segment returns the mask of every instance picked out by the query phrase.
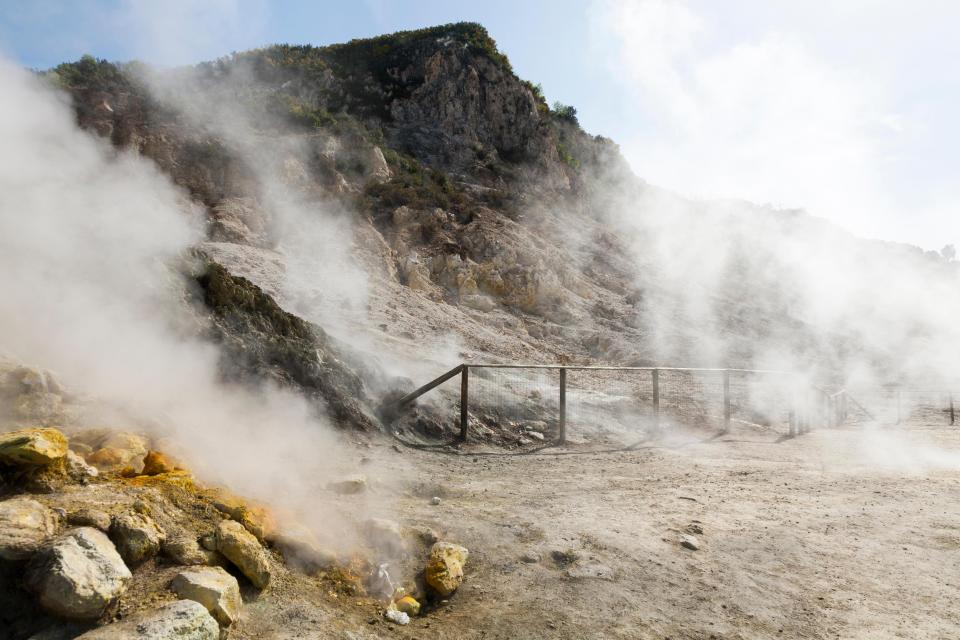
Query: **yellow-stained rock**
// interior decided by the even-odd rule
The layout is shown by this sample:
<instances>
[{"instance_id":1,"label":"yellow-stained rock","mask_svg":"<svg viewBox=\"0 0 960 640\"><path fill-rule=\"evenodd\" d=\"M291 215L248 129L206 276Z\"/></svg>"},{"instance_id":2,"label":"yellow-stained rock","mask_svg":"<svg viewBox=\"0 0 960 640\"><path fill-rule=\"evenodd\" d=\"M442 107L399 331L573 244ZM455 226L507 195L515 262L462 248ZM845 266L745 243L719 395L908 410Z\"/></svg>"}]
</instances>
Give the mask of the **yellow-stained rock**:
<instances>
[{"instance_id":1,"label":"yellow-stained rock","mask_svg":"<svg viewBox=\"0 0 960 640\"><path fill-rule=\"evenodd\" d=\"M64 458L68 450L67 439L59 430L52 428L29 428L0 434L0 461L12 464L47 465Z\"/></svg>"},{"instance_id":2,"label":"yellow-stained rock","mask_svg":"<svg viewBox=\"0 0 960 640\"><path fill-rule=\"evenodd\" d=\"M244 499L221 488L211 489L209 494L212 504L219 510L241 524L261 542L270 537L277 529L276 523L269 509L263 505Z\"/></svg>"},{"instance_id":3,"label":"yellow-stained rock","mask_svg":"<svg viewBox=\"0 0 960 640\"><path fill-rule=\"evenodd\" d=\"M463 578L463 569L469 554L468 550L462 546L447 542L438 542L433 545L425 570L425 579L428 585L441 596L445 597L451 595L461 585Z\"/></svg>"},{"instance_id":4,"label":"yellow-stained rock","mask_svg":"<svg viewBox=\"0 0 960 640\"><path fill-rule=\"evenodd\" d=\"M132 457L138 457L142 458L147 452L149 448L146 438L140 435L133 433L124 431L110 434L103 442L101 446L107 448L115 448L130 452Z\"/></svg>"},{"instance_id":5,"label":"yellow-stained rock","mask_svg":"<svg viewBox=\"0 0 960 640\"><path fill-rule=\"evenodd\" d=\"M175 461L165 454L159 451L151 450L146 455L143 460L144 466L142 472L143 475L155 475L172 472L179 468Z\"/></svg>"},{"instance_id":6,"label":"yellow-stained rock","mask_svg":"<svg viewBox=\"0 0 960 640\"><path fill-rule=\"evenodd\" d=\"M143 460L149 448L146 438L137 434L129 432L118 432L110 435L101 443L100 450L88 457L87 461L102 471L115 470L119 468L130 467L136 473L140 473L143 468ZM94 456L99 455L98 459L102 462L95 462ZM101 455L100 451L108 452Z\"/></svg>"},{"instance_id":7,"label":"yellow-stained rock","mask_svg":"<svg viewBox=\"0 0 960 640\"><path fill-rule=\"evenodd\" d=\"M398 599L394 604L399 611L406 613L411 616L415 616L419 614L421 606L419 602L411 596L407 595Z\"/></svg>"},{"instance_id":8,"label":"yellow-stained rock","mask_svg":"<svg viewBox=\"0 0 960 640\"><path fill-rule=\"evenodd\" d=\"M163 473L151 476L141 475L135 477L129 478L128 482L132 485L137 486L156 486L173 485L188 491L195 492L198 490L191 473L184 470L178 470L167 473Z\"/></svg>"},{"instance_id":9,"label":"yellow-stained rock","mask_svg":"<svg viewBox=\"0 0 960 640\"><path fill-rule=\"evenodd\" d=\"M120 449L109 447L105 447L97 450L86 457L86 461L101 471L113 470L124 466L129 457L127 453Z\"/></svg>"},{"instance_id":10,"label":"yellow-stained rock","mask_svg":"<svg viewBox=\"0 0 960 640\"><path fill-rule=\"evenodd\" d=\"M223 555L233 564L259 589L263 589L269 584L272 573L268 554L256 538L239 523L231 520L224 520L219 524L215 533L217 549Z\"/></svg>"}]
</instances>

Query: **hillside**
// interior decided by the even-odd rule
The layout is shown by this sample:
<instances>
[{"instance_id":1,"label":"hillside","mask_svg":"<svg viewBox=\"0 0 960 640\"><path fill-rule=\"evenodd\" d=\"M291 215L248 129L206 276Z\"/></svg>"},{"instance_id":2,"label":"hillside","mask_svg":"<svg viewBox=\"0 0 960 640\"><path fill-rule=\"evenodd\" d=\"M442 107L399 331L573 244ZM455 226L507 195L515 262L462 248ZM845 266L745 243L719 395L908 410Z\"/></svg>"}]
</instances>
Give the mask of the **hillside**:
<instances>
[{"instance_id":1,"label":"hillside","mask_svg":"<svg viewBox=\"0 0 960 640\"><path fill-rule=\"evenodd\" d=\"M868 312L872 291L835 316L821 313L816 281L825 267L820 257L805 269L800 255L812 245L836 262L881 263L892 269L956 273L935 254L858 240L800 212L776 211L743 203L695 203L647 185L632 174L612 141L583 132L571 107L549 107L537 86L518 78L484 29L475 24L456 24L324 47L278 45L168 72L89 59L62 65L46 74L73 94L78 123L121 148L131 148L153 160L202 207L208 238L201 251L237 275L247 277L290 311L378 354L379 365L393 373L422 378L408 354L433 355L441 366L474 356L487 359L758 367L775 360L824 378L842 376L851 348L878 364L902 348L864 337L849 315ZM345 336L344 325L364 336Z\"/></svg>"}]
</instances>

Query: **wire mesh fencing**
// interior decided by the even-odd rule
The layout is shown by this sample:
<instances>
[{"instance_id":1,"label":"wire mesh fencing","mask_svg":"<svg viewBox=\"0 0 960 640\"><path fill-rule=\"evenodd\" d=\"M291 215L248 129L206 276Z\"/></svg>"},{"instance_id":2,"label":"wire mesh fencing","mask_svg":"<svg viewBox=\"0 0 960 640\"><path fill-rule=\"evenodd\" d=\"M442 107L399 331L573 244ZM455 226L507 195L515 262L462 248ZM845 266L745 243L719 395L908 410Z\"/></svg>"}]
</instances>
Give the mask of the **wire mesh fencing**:
<instances>
[{"instance_id":1,"label":"wire mesh fencing","mask_svg":"<svg viewBox=\"0 0 960 640\"><path fill-rule=\"evenodd\" d=\"M523 445L558 442L588 438L635 437L681 426L726 432L736 427L790 435L804 434L814 428L868 423L924 425L956 424L953 392L890 385L868 388L842 389L830 393L799 376L785 372L737 369L706 369L506 364L498 365L462 364L398 400L399 407L440 386L438 409L457 410L460 440L466 440L471 432L485 440Z\"/></svg>"},{"instance_id":2,"label":"wire mesh fencing","mask_svg":"<svg viewBox=\"0 0 960 640\"><path fill-rule=\"evenodd\" d=\"M957 422L955 398L960 398L960 394L940 389L926 388L913 388L896 385L886 385L877 387L862 387L846 390L852 406L846 421L854 425L868 423L883 425L895 425L915 427L953 425Z\"/></svg>"},{"instance_id":3,"label":"wire mesh fencing","mask_svg":"<svg viewBox=\"0 0 960 640\"><path fill-rule=\"evenodd\" d=\"M465 375L469 375L469 413L473 420L472 427L482 435L489 436L497 432L514 434L518 438L524 438L530 443L552 441L558 437L560 417L560 383L558 371L536 367L484 368L469 367Z\"/></svg>"},{"instance_id":4,"label":"wire mesh fencing","mask_svg":"<svg viewBox=\"0 0 960 640\"><path fill-rule=\"evenodd\" d=\"M804 393L793 376L785 373L741 370L525 365L464 365L461 375L467 377L462 432L465 438L469 428L482 436L508 432L529 443L563 441L568 438L636 436L681 425L723 431L737 425L783 430L786 434L801 431L796 415L812 415L812 409L797 409L813 402L813 392Z\"/></svg>"}]
</instances>

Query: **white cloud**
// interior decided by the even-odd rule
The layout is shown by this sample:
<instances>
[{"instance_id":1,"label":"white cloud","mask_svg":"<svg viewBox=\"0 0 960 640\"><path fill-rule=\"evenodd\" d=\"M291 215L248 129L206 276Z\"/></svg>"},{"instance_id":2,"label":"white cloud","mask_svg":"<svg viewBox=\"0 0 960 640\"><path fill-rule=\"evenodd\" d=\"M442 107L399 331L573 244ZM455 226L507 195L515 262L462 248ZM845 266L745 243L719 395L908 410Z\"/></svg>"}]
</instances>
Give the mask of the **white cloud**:
<instances>
[{"instance_id":1,"label":"white cloud","mask_svg":"<svg viewBox=\"0 0 960 640\"><path fill-rule=\"evenodd\" d=\"M665 0L603 0L594 5L594 41L609 63L609 71L622 82L636 107L635 117L644 120L639 134L622 142L623 150L639 175L653 182L693 196L741 198L806 209L837 222L862 235L936 244L934 237L952 241L945 231L915 233L907 226L921 221L933 227L950 204L939 202L927 212L897 210L904 204L888 182L902 161L902 138L920 126L899 113L887 87L864 69L839 65L818 47L809 47L802 35L765 26L741 36L734 28L737 17L732 15L721 24L684 2Z\"/></svg>"}]
</instances>

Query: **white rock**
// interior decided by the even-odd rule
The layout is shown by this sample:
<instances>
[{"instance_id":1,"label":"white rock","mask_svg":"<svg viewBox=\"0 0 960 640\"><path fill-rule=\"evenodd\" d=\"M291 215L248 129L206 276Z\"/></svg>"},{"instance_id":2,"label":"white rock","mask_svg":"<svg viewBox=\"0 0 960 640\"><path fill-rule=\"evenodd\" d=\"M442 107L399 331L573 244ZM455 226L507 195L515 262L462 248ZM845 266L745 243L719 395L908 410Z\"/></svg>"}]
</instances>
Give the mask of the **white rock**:
<instances>
[{"instance_id":1,"label":"white rock","mask_svg":"<svg viewBox=\"0 0 960 640\"><path fill-rule=\"evenodd\" d=\"M220 567L198 567L180 572L172 581L171 588L182 598L195 601L203 605L220 624L227 626L238 620L242 604L238 582L235 578Z\"/></svg>"},{"instance_id":2,"label":"white rock","mask_svg":"<svg viewBox=\"0 0 960 640\"><path fill-rule=\"evenodd\" d=\"M77 637L75 640L218 640L220 632L217 622L202 605L191 600L180 600L155 610L132 616L120 622L95 629Z\"/></svg>"},{"instance_id":3,"label":"white rock","mask_svg":"<svg viewBox=\"0 0 960 640\"><path fill-rule=\"evenodd\" d=\"M683 534L680 538L680 542L681 546L690 550L696 551L700 548L699 544L699 540L695 537L691 535L687 534Z\"/></svg>"},{"instance_id":4,"label":"white rock","mask_svg":"<svg viewBox=\"0 0 960 640\"><path fill-rule=\"evenodd\" d=\"M17 497L0 502L0 558L7 560L18 560L27 558L44 542L57 532L58 520L53 511L35 500L23 497Z\"/></svg>"},{"instance_id":5,"label":"white rock","mask_svg":"<svg viewBox=\"0 0 960 640\"><path fill-rule=\"evenodd\" d=\"M80 455L69 449L66 454L66 470L69 476L74 480L80 482L90 478L96 477L100 474L97 468L89 464Z\"/></svg>"},{"instance_id":6,"label":"white rock","mask_svg":"<svg viewBox=\"0 0 960 640\"><path fill-rule=\"evenodd\" d=\"M386 619L398 625L407 625L410 621L409 615L396 609L387 609L384 614Z\"/></svg>"},{"instance_id":7,"label":"white rock","mask_svg":"<svg viewBox=\"0 0 960 640\"><path fill-rule=\"evenodd\" d=\"M90 619L98 618L110 604L126 590L131 574L107 536L96 529L83 527L68 532L44 546L33 556L27 569L27 586L38 595L40 604L49 611L67 618Z\"/></svg>"}]
</instances>

